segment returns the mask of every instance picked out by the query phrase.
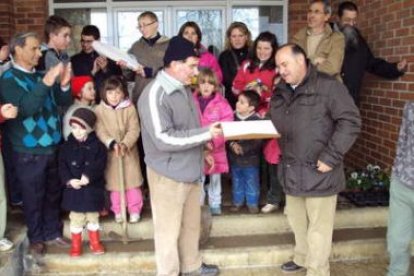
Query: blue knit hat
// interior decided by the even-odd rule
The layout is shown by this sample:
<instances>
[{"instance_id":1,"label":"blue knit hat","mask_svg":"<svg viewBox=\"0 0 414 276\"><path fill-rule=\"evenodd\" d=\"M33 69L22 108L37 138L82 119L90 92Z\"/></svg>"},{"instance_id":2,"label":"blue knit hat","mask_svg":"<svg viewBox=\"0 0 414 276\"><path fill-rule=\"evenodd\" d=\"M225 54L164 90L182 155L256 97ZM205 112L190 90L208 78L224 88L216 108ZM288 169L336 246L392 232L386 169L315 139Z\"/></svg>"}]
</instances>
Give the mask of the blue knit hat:
<instances>
[{"instance_id":1,"label":"blue knit hat","mask_svg":"<svg viewBox=\"0 0 414 276\"><path fill-rule=\"evenodd\" d=\"M174 36L170 41L164 56L164 64L165 66L169 64L173 61L177 61L184 60L189 57L196 57L198 56L195 51L194 48L195 47L193 43L184 38L180 36Z\"/></svg>"}]
</instances>

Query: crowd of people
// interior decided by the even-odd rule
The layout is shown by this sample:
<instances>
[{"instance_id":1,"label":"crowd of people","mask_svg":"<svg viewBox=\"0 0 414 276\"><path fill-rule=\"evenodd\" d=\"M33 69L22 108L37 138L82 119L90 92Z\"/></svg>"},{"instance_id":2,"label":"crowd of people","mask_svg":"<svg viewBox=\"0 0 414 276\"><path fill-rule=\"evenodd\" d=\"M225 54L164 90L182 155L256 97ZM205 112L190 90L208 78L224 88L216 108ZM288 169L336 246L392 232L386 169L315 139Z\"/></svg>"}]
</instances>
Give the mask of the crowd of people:
<instances>
[{"instance_id":1,"label":"crowd of people","mask_svg":"<svg viewBox=\"0 0 414 276\"><path fill-rule=\"evenodd\" d=\"M82 255L82 233L86 227L91 253L102 254L106 251L99 234L99 218L111 210L117 223L126 222L122 209L127 209L129 223L139 223L145 197L141 185L148 186L153 221L157 275L218 275L218 266L203 263L199 249L201 205L207 201L212 215L222 215L222 177L227 173L231 175L232 201L231 212L239 212L245 204L249 213L269 213L279 209L285 204L285 213L295 236L294 258L280 267L285 273L307 269L307 275L328 275L337 195L346 186L342 160L360 133L361 122L358 107L362 77L365 71L390 79L402 76L407 68L406 59L393 64L374 56L356 26L358 8L353 2L345 1L339 5L337 23L330 22L331 10L326 1L316 0L309 5L306 26L293 36L289 44L280 45L275 34L266 30L253 39L247 26L241 22L233 22L226 30L225 50L217 57L202 44L202 27L191 21L182 25L177 35L170 39L158 32L158 17L151 11L142 12L137 19L142 37L132 45L128 53L136 57L140 65L133 71L122 61L115 62L97 53L92 47L93 41L100 40L100 30L94 25L83 26L81 37L81 52L71 57L67 53L71 37L71 24L61 17L50 15L45 24L45 46L42 50L39 35L32 32L16 33L8 44L0 40L0 118L2 125L3 146L0 160L0 251L10 250L14 244L4 236L6 223L6 189L10 206L22 206L32 255L44 255L48 244L70 248L69 254L74 257ZM407 275L409 264L409 239L397 239L406 228L399 221L409 219L399 215L403 207L395 203L401 199L391 193L390 222L394 225L387 235L391 259L389 275ZM225 140L220 123L227 121L253 121L270 119L281 134L281 139ZM395 184L401 197L413 192L412 175L408 171L412 164L404 159L404 152L410 152L412 144L404 145L409 150L401 151L395 170ZM69 212L71 242L62 236L61 210ZM267 183L267 204L259 206L259 195L262 183ZM411 107L407 122L413 121ZM128 89L127 82L133 82L133 89Z\"/></svg>"}]
</instances>

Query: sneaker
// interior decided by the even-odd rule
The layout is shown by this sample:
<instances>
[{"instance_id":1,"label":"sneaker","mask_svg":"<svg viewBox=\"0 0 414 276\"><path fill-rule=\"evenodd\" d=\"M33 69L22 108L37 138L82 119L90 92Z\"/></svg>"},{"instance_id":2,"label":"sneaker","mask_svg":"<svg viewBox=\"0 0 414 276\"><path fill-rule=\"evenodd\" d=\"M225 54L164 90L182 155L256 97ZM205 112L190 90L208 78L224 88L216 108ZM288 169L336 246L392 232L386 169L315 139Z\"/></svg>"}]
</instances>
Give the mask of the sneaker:
<instances>
[{"instance_id":1,"label":"sneaker","mask_svg":"<svg viewBox=\"0 0 414 276\"><path fill-rule=\"evenodd\" d=\"M231 212L239 212L240 211L242 206L240 205L233 205L230 209Z\"/></svg>"},{"instance_id":2,"label":"sneaker","mask_svg":"<svg viewBox=\"0 0 414 276\"><path fill-rule=\"evenodd\" d=\"M273 212L279 209L280 207L280 205L278 204L271 204L269 203L265 205L261 210L262 213L267 213L265 214Z\"/></svg>"},{"instance_id":3,"label":"sneaker","mask_svg":"<svg viewBox=\"0 0 414 276\"><path fill-rule=\"evenodd\" d=\"M221 207L217 206L219 207L210 207L210 211L213 216L221 215L222 213Z\"/></svg>"},{"instance_id":4,"label":"sneaker","mask_svg":"<svg viewBox=\"0 0 414 276\"><path fill-rule=\"evenodd\" d=\"M13 243L9 240L5 238L1 239L0 240L0 252L4 252L9 250L13 248Z\"/></svg>"},{"instance_id":5,"label":"sneaker","mask_svg":"<svg viewBox=\"0 0 414 276\"><path fill-rule=\"evenodd\" d=\"M122 223L123 221L122 215L120 214L115 214L115 222L118 223Z\"/></svg>"},{"instance_id":6,"label":"sneaker","mask_svg":"<svg viewBox=\"0 0 414 276\"><path fill-rule=\"evenodd\" d=\"M286 273L291 273L301 271L305 269L304 267L298 265L294 262L292 261L290 261L283 264L282 263L281 270Z\"/></svg>"},{"instance_id":7,"label":"sneaker","mask_svg":"<svg viewBox=\"0 0 414 276\"><path fill-rule=\"evenodd\" d=\"M140 219L140 214L138 213L131 213L130 215L129 222L132 223L137 223Z\"/></svg>"},{"instance_id":8,"label":"sneaker","mask_svg":"<svg viewBox=\"0 0 414 276\"><path fill-rule=\"evenodd\" d=\"M220 271L217 265L214 265L202 263L201 267L195 271L187 273L181 273L182 276L214 276L219 275Z\"/></svg>"},{"instance_id":9,"label":"sneaker","mask_svg":"<svg viewBox=\"0 0 414 276\"><path fill-rule=\"evenodd\" d=\"M249 206L248 205L248 209L249 213L254 214L260 213L259 212L259 208L257 206L253 205Z\"/></svg>"}]
</instances>

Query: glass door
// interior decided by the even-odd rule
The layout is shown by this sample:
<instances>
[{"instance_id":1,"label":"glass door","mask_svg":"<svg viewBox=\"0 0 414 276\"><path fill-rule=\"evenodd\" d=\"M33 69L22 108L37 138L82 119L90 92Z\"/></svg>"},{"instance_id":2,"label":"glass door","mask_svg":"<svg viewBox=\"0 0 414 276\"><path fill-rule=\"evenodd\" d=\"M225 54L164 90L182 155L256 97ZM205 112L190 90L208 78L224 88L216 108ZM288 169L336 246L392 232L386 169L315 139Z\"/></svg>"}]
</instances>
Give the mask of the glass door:
<instances>
[{"instance_id":1,"label":"glass door","mask_svg":"<svg viewBox=\"0 0 414 276\"><path fill-rule=\"evenodd\" d=\"M180 7L174 9L173 13L175 16L175 30L173 35L176 35L183 24L188 21L193 21L197 23L201 29L202 33L202 45L206 47L206 48L210 46L216 48L214 52L221 50L223 47L223 40L225 29L224 19L225 13L225 6L221 7L192 7L186 8Z\"/></svg>"}]
</instances>

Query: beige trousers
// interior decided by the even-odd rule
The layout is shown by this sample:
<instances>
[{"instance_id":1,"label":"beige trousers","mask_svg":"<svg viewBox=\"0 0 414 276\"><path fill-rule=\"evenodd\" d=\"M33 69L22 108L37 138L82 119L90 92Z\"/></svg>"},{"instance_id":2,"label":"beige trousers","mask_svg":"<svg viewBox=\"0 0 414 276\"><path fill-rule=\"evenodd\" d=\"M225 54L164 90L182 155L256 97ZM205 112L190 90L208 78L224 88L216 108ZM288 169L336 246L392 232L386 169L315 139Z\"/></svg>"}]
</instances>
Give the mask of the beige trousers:
<instances>
[{"instance_id":1,"label":"beige trousers","mask_svg":"<svg viewBox=\"0 0 414 276\"><path fill-rule=\"evenodd\" d=\"M180 272L184 273L191 272L198 269L201 265L201 256L199 252L200 218L201 209L199 201L201 192L199 183L188 183L178 182L158 174L147 166L147 174L150 191L151 204L154 227L154 231L155 253L157 269L157 275L161 276L177 276Z\"/></svg>"},{"instance_id":2,"label":"beige trousers","mask_svg":"<svg viewBox=\"0 0 414 276\"><path fill-rule=\"evenodd\" d=\"M307 268L307 276L330 276L329 259L331 251L333 230L335 213L336 209L337 195L322 197L298 197L286 195L286 201L285 214L294 233L295 239L294 257L293 261L297 264Z\"/></svg>"},{"instance_id":3,"label":"beige trousers","mask_svg":"<svg viewBox=\"0 0 414 276\"><path fill-rule=\"evenodd\" d=\"M99 212L87 212L83 213L79 212L75 212L71 211L69 215L70 221L70 227L71 229L78 228L82 228L88 223L92 224L99 225Z\"/></svg>"}]
</instances>

